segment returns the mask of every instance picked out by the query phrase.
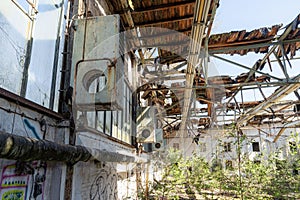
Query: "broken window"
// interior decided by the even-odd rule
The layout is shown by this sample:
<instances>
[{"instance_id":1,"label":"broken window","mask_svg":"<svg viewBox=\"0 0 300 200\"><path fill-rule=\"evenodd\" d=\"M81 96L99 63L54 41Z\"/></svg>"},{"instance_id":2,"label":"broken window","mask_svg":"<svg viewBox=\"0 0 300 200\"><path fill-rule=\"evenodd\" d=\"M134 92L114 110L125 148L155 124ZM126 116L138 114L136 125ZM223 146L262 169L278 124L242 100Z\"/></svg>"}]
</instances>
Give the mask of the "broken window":
<instances>
[{"instance_id":1,"label":"broken window","mask_svg":"<svg viewBox=\"0 0 300 200\"><path fill-rule=\"evenodd\" d=\"M223 144L224 152L231 152L231 143L230 142L226 142Z\"/></svg>"},{"instance_id":2,"label":"broken window","mask_svg":"<svg viewBox=\"0 0 300 200\"><path fill-rule=\"evenodd\" d=\"M257 165L261 164L261 161L259 160L254 160L253 163Z\"/></svg>"},{"instance_id":3,"label":"broken window","mask_svg":"<svg viewBox=\"0 0 300 200\"><path fill-rule=\"evenodd\" d=\"M295 142L289 142L289 146L291 154L292 153L296 153L297 151L297 146Z\"/></svg>"},{"instance_id":4,"label":"broken window","mask_svg":"<svg viewBox=\"0 0 300 200\"><path fill-rule=\"evenodd\" d=\"M104 123L105 125L104 120L104 112L106 111L97 111L96 114L97 122L96 120L97 125L96 123L96 129L101 132L104 133Z\"/></svg>"},{"instance_id":5,"label":"broken window","mask_svg":"<svg viewBox=\"0 0 300 200\"><path fill-rule=\"evenodd\" d=\"M0 42L1 46L0 53L0 63L1 67L0 74L0 87L21 96L50 109L58 110L58 102L60 82L60 67L62 55L60 51L64 40L61 37L63 19L62 4L58 5L47 0L41 0L37 3L44 6L42 10L37 11L36 1L26 0L18 0L14 1L5 1L1 2L0 15ZM38 12L38 16L34 14Z\"/></svg>"},{"instance_id":6,"label":"broken window","mask_svg":"<svg viewBox=\"0 0 300 200\"><path fill-rule=\"evenodd\" d=\"M175 150L179 150L179 143L173 143L173 149Z\"/></svg>"},{"instance_id":7,"label":"broken window","mask_svg":"<svg viewBox=\"0 0 300 200\"><path fill-rule=\"evenodd\" d=\"M111 136L112 134L111 130L112 124L112 114L111 116L112 111L106 111L105 116L105 132L104 130L105 134L106 134Z\"/></svg>"},{"instance_id":8,"label":"broken window","mask_svg":"<svg viewBox=\"0 0 300 200\"><path fill-rule=\"evenodd\" d=\"M28 37L27 33L28 31L28 27L31 23L30 18L23 13L18 6L17 6L11 1L1 1L0 13L0 42L1 46L0 51L0 62L1 66L0 75L0 87L19 95L21 90L22 81L25 61L27 53ZM8 19L15 19L9 21Z\"/></svg>"},{"instance_id":9,"label":"broken window","mask_svg":"<svg viewBox=\"0 0 300 200\"><path fill-rule=\"evenodd\" d=\"M255 152L260 152L259 142L252 142L252 151Z\"/></svg>"},{"instance_id":10,"label":"broken window","mask_svg":"<svg viewBox=\"0 0 300 200\"><path fill-rule=\"evenodd\" d=\"M233 164L232 160L226 160L225 164L226 168L226 169L231 170L233 169Z\"/></svg>"},{"instance_id":11,"label":"broken window","mask_svg":"<svg viewBox=\"0 0 300 200\"><path fill-rule=\"evenodd\" d=\"M126 82L124 85L124 99L123 116L123 123L122 140L129 143L130 141L131 126L132 120L131 114L132 112L132 102L131 97L132 99L131 91L129 86Z\"/></svg>"},{"instance_id":12,"label":"broken window","mask_svg":"<svg viewBox=\"0 0 300 200\"><path fill-rule=\"evenodd\" d=\"M199 143L199 151L202 152L206 152L206 143Z\"/></svg>"},{"instance_id":13,"label":"broken window","mask_svg":"<svg viewBox=\"0 0 300 200\"><path fill-rule=\"evenodd\" d=\"M294 163L292 167L292 173L294 176L299 175L299 167L296 167L298 166Z\"/></svg>"}]
</instances>

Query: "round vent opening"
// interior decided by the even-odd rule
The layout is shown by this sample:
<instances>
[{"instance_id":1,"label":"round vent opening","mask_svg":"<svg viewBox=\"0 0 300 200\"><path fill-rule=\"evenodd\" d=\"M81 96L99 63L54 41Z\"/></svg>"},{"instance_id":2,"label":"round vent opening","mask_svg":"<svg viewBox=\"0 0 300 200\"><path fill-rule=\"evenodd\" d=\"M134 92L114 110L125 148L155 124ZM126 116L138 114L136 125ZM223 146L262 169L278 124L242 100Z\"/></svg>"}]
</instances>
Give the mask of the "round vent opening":
<instances>
[{"instance_id":1,"label":"round vent opening","mask_svg":"<svg viewBox=\"0 0 300 200\"><path fill-rule=\"evenodd\" d=\"M154 147L155 145L155 148L159 149L161 146L161 144L159 143L155 143Z\"/></svg>"},{"instance_id":2,"label":"round vent opening","mask_svg":"<svg viewBox=\"0 0 300 200\"><path fill-rule=\"evenodd\" d=\"M107 83L107 80L105 74L100 70L92 70L88 72L84 75L84 76L82 80L84 88L90 93L94 93L102 91L105 87Z\"/></svg>"},{"instance_id":3,"label":"round vent opening","mask_svg":"<svg viewBox=\"0 0 300 200\"><path fill-rule=\"evenodd\" d=\"M151 134L150 130L148 129L144 129L141 134L143 138L148 138Z\"/></svg>"}]
</instances>

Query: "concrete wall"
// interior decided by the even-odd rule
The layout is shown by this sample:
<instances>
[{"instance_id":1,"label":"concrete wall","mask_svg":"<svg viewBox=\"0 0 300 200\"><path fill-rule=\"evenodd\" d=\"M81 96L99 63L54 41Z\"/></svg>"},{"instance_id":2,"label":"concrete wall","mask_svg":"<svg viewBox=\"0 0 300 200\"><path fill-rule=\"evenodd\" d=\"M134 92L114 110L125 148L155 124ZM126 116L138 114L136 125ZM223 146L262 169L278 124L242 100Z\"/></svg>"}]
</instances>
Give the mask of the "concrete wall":
<instances>
[{"instance_id":1,"label":"concrete wall","mask_svg":"<svg viewBox=\"0 0 300 200\"><path fill-rule=\"evenodd\" d=\"M0 159L0 199L12 199L17 196L21 199L29 199L34 197L38 200L43 200L64 199L64 191L66 167L65 163L53 162L42 162L38 161L30 162L23 162L11 160ZM69 135L68 122L61 122L61 121L45 115L33 110L8 101L4 99L0 98L0 103L1 107L0 112L0 130L9 133L39 140L43 139L56 142L62 144L67 142ZM42 127L39 122L43 118L47 125Z\"/></svg>"},{"instance_id":2,"label":"concrete wall","mask_svg":"<svg viewBox=\"0 0 300 200\"><path fill-rule=\"evenodd\" d=\"M101 161L101 155L98 160L85 163L82 162L75 165L73 178L72 199L76 200L99 199L107 199L111 200L116 199L137 199L136 165L136 163L128 163L120 162L117 157L114 162L109 162ZM106 136L99 133L87 132L78 132L77 135L76 143L87 147L121 154L129 156L135 156L135 149L129 146L111 140Z\"/></svg>"},{"instance_id":3,"label":"concrete wall","mask_svg":"<svg viewBox=\"0 0 300 200\"><path fill-rule=\"evenodd\" d=\"M237 140L236 133L232 134L225 130L221 129L211 129L206 131L206 133L202 133L199 140L199 144L197 146L193 140L194 136L190 136L183 138L178 137L176 138L171 138L167 140L167 148L173 148L175 143L179 144L179 149L182 149L184 154L188 156L196 153L204 158L209 162L213 162L213 159L217 158L221 160L224 167L227 160L231 160L234 167L237 163L236 162L238 156L236 152L237 152ZM299 133L299 128L287 128L280 137L275 143L273 142L277 134L280 130L283 124L275 124L269 125L265 124L257 128L249 127L243 127L242 130L243 134L247 137L243 141L241 145L241 150L242 156L248 157L252 160L258 160L261 154L268 155L272 153L279 152L279 156L284 159L289 153L289 142L293 140L292 133ZM231 143L231 152L225 152L223 146L224 142ZM252 142L258 142L260 151L255 153L252 148Z\"/></svg>"}]
</instances>

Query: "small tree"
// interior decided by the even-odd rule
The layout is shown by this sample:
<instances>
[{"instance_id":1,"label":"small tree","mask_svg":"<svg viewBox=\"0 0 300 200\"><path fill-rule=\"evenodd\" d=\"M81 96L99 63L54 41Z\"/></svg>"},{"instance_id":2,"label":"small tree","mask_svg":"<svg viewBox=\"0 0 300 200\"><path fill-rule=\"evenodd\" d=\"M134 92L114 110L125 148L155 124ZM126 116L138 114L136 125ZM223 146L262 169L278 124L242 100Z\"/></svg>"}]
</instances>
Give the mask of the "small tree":
<instances>
[{"instance_id":1,"label":"small tree","mask_svg":"<svg viewBox=\"0 0 300 200\"><path fill-rule=\"evenodd\" d=\"M257 161L250 160L248 155L242 154L241 150L243 145L247 144L247 138L239 134L235 143L238 156L237 160L237 164L234 169L226 168L222 168L222 164L220 158L215 158L210 166L201 156L195 154L185 159L180 151L169 151L161 167L162 173L162 179L154 181L151 192L155 199L178 199L182 198L195 199L197 194L202 198L235 199L300 199L300 176L298 171L300 164L300 143L298 134L292 134L291 138L293 142L289 156L283 160L278 156L280 152L266 153L268 152L261 152L259 157L257 157Z\"/></svg>"}]
</instances>

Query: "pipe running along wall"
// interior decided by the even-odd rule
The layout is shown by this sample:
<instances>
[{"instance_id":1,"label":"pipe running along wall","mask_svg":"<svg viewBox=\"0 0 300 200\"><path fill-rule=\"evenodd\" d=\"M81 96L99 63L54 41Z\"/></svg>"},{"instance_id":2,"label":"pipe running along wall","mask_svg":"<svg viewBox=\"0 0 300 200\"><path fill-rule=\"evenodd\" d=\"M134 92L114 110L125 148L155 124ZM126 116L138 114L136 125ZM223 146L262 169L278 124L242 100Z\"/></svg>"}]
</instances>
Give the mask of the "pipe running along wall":
<instances>
[{"instance_id":1,"label":"pipe running along wall","mask_svg":"<svg viewBox=\"0 0 300 200\"><path fill-rule=\"evenodd\" d=\"M133 157L114 152L109 152L104 150L92 149L83 146L77 145L75 146L63 144L59 144L51 141L34 139L7 133L0 131L0 158L15 160L30 161L38 160L47 161L58 161L67 162L73 164L79 161L83 161L86 162L90 160L95 160L107 162L134 162L135 158Z\"/></svg>"}]
</instances>

